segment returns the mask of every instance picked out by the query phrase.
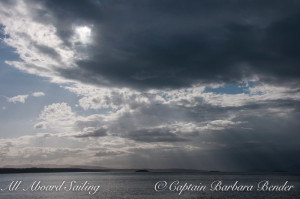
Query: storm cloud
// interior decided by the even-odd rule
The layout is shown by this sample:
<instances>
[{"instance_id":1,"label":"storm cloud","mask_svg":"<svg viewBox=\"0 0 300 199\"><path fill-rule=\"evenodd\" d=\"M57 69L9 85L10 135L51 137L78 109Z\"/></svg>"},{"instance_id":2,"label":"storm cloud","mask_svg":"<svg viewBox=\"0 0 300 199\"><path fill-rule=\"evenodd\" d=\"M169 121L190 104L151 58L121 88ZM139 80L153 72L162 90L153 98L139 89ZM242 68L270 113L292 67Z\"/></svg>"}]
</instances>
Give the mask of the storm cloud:
<instances>
[{"instance_id":1,"label":"storm cloud","mask_svg":"<svg viewBox=\"0 0 300 199\"><path fill-rule=\"evenodd\" d=\"M88 57L76 61L76 68L62 68L57 69L60 75L64 77L98 85L118 87L131 87L140 89L185 87L197 83L230 83L257 76L264 81L275 83L283 82L285 83L298 82L300 74L299 65L299 58L300 48L298 36L300 32L300 24L299 1L242 1L187 1L138 1L130 0L125 2L121 1L43 1L44 10L34 9L34 19L41 23L50 23L56 28L57 34L66 45L70 45L70 39L74 33L74 27L86 26L90 28L92 44L84 47L78 45L78 50L87 52ZM55 50L44 46L36 46L41 52L57 57Z\"/></svg>"}]
</instances>

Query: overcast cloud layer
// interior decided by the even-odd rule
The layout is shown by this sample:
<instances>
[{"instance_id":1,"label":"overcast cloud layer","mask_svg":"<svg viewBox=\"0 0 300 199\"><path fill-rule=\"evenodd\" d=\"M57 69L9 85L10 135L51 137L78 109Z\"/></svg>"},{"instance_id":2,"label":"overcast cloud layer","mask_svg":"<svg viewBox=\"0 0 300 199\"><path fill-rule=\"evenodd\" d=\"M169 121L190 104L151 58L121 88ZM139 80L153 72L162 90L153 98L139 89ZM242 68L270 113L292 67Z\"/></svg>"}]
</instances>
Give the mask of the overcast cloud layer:
<instances>
[{"instance_id":1,"label":"overcast cloud layer","mask_svg":"<svg viewBox=\"0 0 300 199\"><path fill-rule=\"evenodd\" d=\"M35 119L35 125L31 128L36 134L0 140L1 153L2 165L35 164L80 164L130 168L135 167L164 168L184 168L232 170L299 170L300 140L299 130L300 98L300 57L300 1L167 1L144 1L136 0L120 1L98 0L78 1L37 1L33 0L27 1L18 0L14 1L1 1L0 12L1 38L3 43L14 48L19 60L5 59L7 64L23 72L46 78L50 82L60 85L67 92L76 94L78 98L75 106L62 101L58 103L46 104ZM15 96L5 97L8 102L25 104L29 97L47 98L48 94L45 90L29 94L16 93ZM80 157L85 157L83 163Z\"/></svg>"}]
</instances>

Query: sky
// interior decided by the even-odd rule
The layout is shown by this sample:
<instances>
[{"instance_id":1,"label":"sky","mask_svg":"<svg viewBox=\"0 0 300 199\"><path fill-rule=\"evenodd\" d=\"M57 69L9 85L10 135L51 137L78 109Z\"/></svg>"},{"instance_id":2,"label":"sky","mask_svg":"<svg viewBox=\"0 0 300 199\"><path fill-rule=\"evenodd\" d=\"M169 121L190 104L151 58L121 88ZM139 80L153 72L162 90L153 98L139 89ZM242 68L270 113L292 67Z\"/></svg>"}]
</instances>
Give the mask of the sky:
<instances>
[{"instance_id":1,"label":"sky","mask_svg":"<svg viewBox=\"0 0 300 199\"><path fill-rule=\"evenodd\" d=\"M144 0L89 0L83 1L75 0L0 0L0 166L52 166L79 165L118 168L177 168L230 171L300 171L300 165L300 55L300 0L279 1L235 0L222 1Z\"/></svg>"}]
</instances>

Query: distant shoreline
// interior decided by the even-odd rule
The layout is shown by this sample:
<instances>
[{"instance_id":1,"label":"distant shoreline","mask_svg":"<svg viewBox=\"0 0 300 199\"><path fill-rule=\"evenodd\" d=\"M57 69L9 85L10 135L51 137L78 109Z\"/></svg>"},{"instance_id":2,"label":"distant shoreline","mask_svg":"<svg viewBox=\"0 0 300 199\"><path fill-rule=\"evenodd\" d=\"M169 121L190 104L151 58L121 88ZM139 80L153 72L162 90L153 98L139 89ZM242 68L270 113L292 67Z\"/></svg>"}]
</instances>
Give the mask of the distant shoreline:
<instances>
[{"instance_id":1,"label":"distant shoreline","mask_svg":"<svg viewBox=\"0 0 300 199\"><path fill-rule=\"evenodd\" d=\"M90 169L72 168L0 168L0 174L20 173L46 173L63 172L107 172L106 170L102 169Z\"/></svg>"},{"instance_id":2,"label":"distant shoreline","mask_svg":"<svg viewBox=\"0 0 300 199\"><path fill-rule=\"evenodd\" d=\"M186 169L112 169L108 168L100 169L92 168L94 169L88 168L44 168L32 167L30 168L0 168L0 174L20 173L49 173L68 172L139 172L188 172L209 172L207 171L198 170Z\"/></svg>"},{"instance_id":3,"label":"distant shoreline","mask_svg":"<svg viewBox=\"0 0 300 199\"><path fill-rule=\"evenodd\" d=\"M193 173L214 174L225 174L223 175L230 174L236 174L240 175L249 174L253 174L253 175L257 174L261 175L262 174L285 174L300 175L300 173L298 172L275 171L264 171L242 172L235 172L213 171L200 170L186 169L108 169L110 168L103 169L99 169L77 168L39 168L34 167L30 168L0 168L0 174L7 174L28 173L70 173L77 172L75 173L84 172L120 172L149 173L172 173Z\"/></svg>"}]
</instances>

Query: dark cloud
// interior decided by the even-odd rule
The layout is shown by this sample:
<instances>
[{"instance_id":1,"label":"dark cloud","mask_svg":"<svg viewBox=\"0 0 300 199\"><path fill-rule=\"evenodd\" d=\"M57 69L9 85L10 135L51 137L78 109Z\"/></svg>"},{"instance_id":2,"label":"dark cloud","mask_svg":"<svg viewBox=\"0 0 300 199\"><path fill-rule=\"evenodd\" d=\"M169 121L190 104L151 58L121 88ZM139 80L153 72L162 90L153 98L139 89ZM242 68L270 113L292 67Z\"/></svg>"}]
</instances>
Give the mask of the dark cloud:
<instances>
[{"instance_id":1,"label":"dark cloud","mask_svg":"<svg viewBox=\"0 0 300 199\"><path fill-rule=\"evenodd\" d=\"M171 131L165 128L154 128L152 129L142 129L135 131L129 132L125 137L136 141L145 142L179 142L186 141L188 140L181 137L174 133L170 132Z\"/></svg>"},{"instance_id":2,"label":"dark cloud","mask_svg":"<svg viewBox=\"0 0 300 199\"><path fill-rule=\"evenodd\" d=\"M91 1L45 1L44 5L47 9L47 14L36 11L37 20L47 22L51 21L57 29L57 33L67 45L75 25L92 25L94 45L86 49L91 57L77 62L79 69L67 69L58 71L65 77L95 84L123 87L147 88L178 87L188 86L197 82L235 82L247 77L258 75L266 81L279 82L286 82L298 81L300 75L299 66L299 52L300 16L299 10L300 4L296 1L242 1L228 1L224 2L214 1L153 1ZM51 20L46 16L52 15Z\"/></svg>"},{"instance_id":3,"label":"dark cloud","mask_svg":"<svg viewBox=\"0 0 300 199\"><path fill-rule=\"evenodd\" d=\"M119 135L140 142L165 142L172 143L176 142L176 146L182 149L183 144L202 148L189 151L187 156L184 152L178 152L176 147L169 151L160 151L159 154L154 151L146 151L149 158L157 158L160 160L162 154L168 158L164 166L171 165L178 165L175 158L187 159L188 165L182 165L183 167L228 170L249 170L254 171L263 170L268 171L273 170L300 171L297 167L300 162L298 159L299 152L299 140L300 136L298 130L300 126L298 121L300 110L299 103L291 100L274 100L267 103L251 104L240 107L211 107L207 106L206 111L202 106L194 107L195 112L182 119L162 114L167 109L164 109L160 112L155 108L152 113L150 107L148 111L143 107L142 111L146 116L136 115L137 120L129 119L124 122L132 126L133 121L145 126L147 121L154 127L130 132L124 136L124 133ZM241 121L233 126L220 129L211 128L205 129L191 137L184 133L177 132L176 134L172 133L168 128L159 128L155 127L159 125L159 119L164 125L173 121L182 121L193 122L197 124L213 121L221 118L225 119L230 117L230 115L234 115L238 116L234 120ZM135 151L136 161L144 158L139 156L137 151ZM185 115L182 108L180 113ZM185 111L190 112L189 107ZM154 116L156 121L151 120ZM208 161L203 163L203 159ZM205 111L201 112L202 108Z\"/></svg>"},{"instance_id":4,"label":"dark cloud","mask_svg":"<svg viewBox=\"0 0 300 199\"><path fill-rule=\"evenodd\" d=\"M34 44L34 46L40 53L45 54L59 61L61 58L59 54L59 53L56 52L56 50L45 45Z\"/></svg>"},{"instance_id":5,"label":"dark cloud","mask_svg":"<svg viewBox=\"0 0 300 199\"><path fill-rule=\"evenodd\" d=\"M107 131L109 131L105 128L100 128L98 129L93 131L89 131L89 132L78 135L77 135L74 137L80 138L95 137L102 137L107 136Z\"/></svg>"},{"instance_id":6,"label":"dark cloud","mask_svg":"<svg viewBox=\"0 0 300 199\"><path fill-rule=\"evenodd\" d=\"M215 148L210 151L215 156L225 158L221 161L229 161L235 165L231 165L237 168L242 168L245 170L263 170L267 171L274 170L299 171L299 167L300 162L298 157L300 153L298 139L299 141L299 135L298 131L299 125L296 118L299 118L299 112L297 113L292 113L289 115L293 118L280 118L270 115L267 117L261 117L249 116L247 119L248 122L247 127L251 126L253 128L244 130L240 129L233 129L225 130L218 134L211 134L212 137L204 139L211 140L218 143L223 143L225 144L221 149Z\"/></svg>"},{"instance_id":7,"label":"dark cloud","mask_svg":"<svg viewBox=\"0 0 300 199\"><path fill-rule=\"evenodd\" d=\"M33 127L37 129L41 129L45 128L45 124L37 124Z\"/></svg>"},{"instance_id":8,"label":"dark cloud","mask_svg":"<svg viewBox=\"0 0 300 199\"><path fill-rule=\"evenodd\" d=\"M1 3L3 3L8 6L15 6L17 2L15 1L17 0L2 0Z\"/></svg>"},{"instance_id":9,"label":"dark cloud","mask_svg":"<svg viewBox=\"0 0 300 199\"><path fill-rule=\"evenodd\" d=\"M126 152L118 151L102 151L98 152L94 155L98 157L108 156L112 156L121 155L125 153Z\"/></svg>"}]
</instances>

